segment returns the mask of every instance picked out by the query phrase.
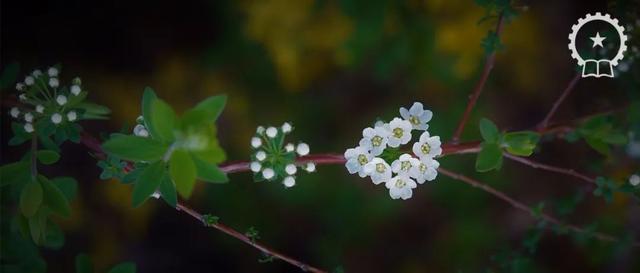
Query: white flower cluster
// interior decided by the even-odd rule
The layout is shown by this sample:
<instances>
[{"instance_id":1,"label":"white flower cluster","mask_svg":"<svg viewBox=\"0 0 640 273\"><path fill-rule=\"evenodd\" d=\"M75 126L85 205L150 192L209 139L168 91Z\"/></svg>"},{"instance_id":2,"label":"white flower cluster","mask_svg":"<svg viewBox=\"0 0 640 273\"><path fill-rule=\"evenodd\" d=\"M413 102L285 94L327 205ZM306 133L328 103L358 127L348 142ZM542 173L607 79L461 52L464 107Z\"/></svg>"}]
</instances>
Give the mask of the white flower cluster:
<instances>
[{"instance_id":1,"label":"white flower cluster","mask_svg":"<svg viewBox=\"0 0 640 273\"><path fill-rule=\"evenodd\" d=\"M293 187L296 183L296 174L299 168L304 170L310 173L315 171L316 167L315 163L308 161L302 164L296 162L296 154L299 156L305 156L309 154L310 148L308 144L301 142L295 146L292 142L284 145L284 136L292 132L293 128L290 123L286 122L280 127L267 127L259 126L254 137L253 136L250 143L254 152L252 155L252 161L250 164L250 168L257 180L276 180L279 176L283 178L282 182L285 187Z\"/></svg>"},{"instance_id":2,"label":"white flower cluster","mask_svg":"<svg viewBox=\"0 0 640 273\"><path fill-rule=\"evenodd\" d=\"M345 165L350 174L357 174L363 178L369 176L375 185L383 183L389 190L391 198L405 200L411 198L413 189L417 187L417 183L421 184L427 181L433 181L436 177L439 164L434 158L442 154L441 143L439 136L431 136L427 130L429 127L427 123L432 119L432 112L424 109L421 103L415 102L410 109L400 108L401 118L396 117L388 123L377 122L373 128L369 127L363 130L363 137L360 141L358 147L347 149L344 155L347 161ZM413 143L412 150L413 154L403 153L390 164L385 161L387 147L395 149L412 141L412 131L422 131L418 141Z\"/></svg>"},{"instance_id":3,"label":"white flower cluster","mask_svg":"<svg viewBox=\"0 0 640 273\"><path fill-rule=\"evenodd\" d=\"M17 83L15 88L18 92L19 101L24 104L19 107L14 107L10 109L9 114L16 119L24 119L23 129L28 133L34 132L36 122L42 119L46 119L57 126L66 122L73 122L78 120L80 114L69 105L69 101L74 97L81 95L82 91L80 78L75 78L72 82L70 89L64 88L60 88L59 73L59 68L55 67L51 67L44 73L40 70L35 70L29 75L25 77L24 81Z\"/></svg>"}]
</instances>

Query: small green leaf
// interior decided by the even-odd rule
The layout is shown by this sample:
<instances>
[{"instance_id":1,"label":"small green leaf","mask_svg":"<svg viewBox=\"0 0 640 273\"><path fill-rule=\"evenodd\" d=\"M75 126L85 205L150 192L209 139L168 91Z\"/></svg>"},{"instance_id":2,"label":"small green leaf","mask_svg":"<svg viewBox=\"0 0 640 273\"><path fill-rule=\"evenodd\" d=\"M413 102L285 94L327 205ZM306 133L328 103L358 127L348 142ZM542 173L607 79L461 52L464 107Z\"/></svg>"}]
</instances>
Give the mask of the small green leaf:
<instances>
[{"instance_id":1,"label":"small green leaf","mask_svg":"<svg viewBox=\"0 0 640 273\"><path fill-rule=\"evenodd\" d=\"M166 173L165 165L163 161L159 160L150 164L141 174L136 181L133 189L132 198L132 203L133 207L138 207L146 201L150 195L154 193L160 184L162 178Z\"/></svg>"},{"instance_id":2,"label":"small green leaf","mask_svg":"<svg viewBox=\"0 0 640 273\"><path fill-rule=\"evenodd\" d=\"M40 162L46 165L50 165L55 163L59 160L60 156L57 152L49 150L39 150L41 151L37 151L37 157Z\"/></svg>"},{"instance_id":3,"label":"small green leaf","mask_svg":"<svg viewBox=\"0 0 640 273\"><path fill-rule=\"evenodd\" d=\"M54 184L45 177L41 175L37 177L42 187L44 197L44 204L54 212L65 217L69 217L71 209L70 210L69 202L62 191Z\"/></svg>"},{"instance_id":4,"label":"small green leaf","mask_svg":"<svg viewBox=\"0 0 640 273\"><path fill-rule=\"evenodd\" d=\"M68 177L59 177L51 179L51 181L63 194L68 201L74 200L76 195L77 189L77 182L74 178Z\"/></svg>"},{"instance_id":5,"label":"small green leaf","mask_svg":"<svg viewBox=\"0 0 640 273\"><path fill-rule=\"evenodd\" d=\"M128 262L124 263L121 263L115 266L110 270L109 269L108 273L135 273L136 271L136 265L133 263Z\"/></svg>"},{"instance_id":6,"label":"small green leaf","mask_svg":"<svg viewBox=\"0 0 640 273\"><path fill-rule=\"evenodd\" d=\"M206 111L209 117L211 122L215 122L219 116L222 112L226 104L227 99L227 95L219 95L217 96L213 96L208 98L196 105L193 109L202 110Z\"/></svg>"},{"instance_id":7,"label":"small green leaf","mask_svg":"<svg viewBox=\"0 0 640 273\"><path fill-rule=\"evenodd\" d=\"M93 266L90 257L86 254L79 254L78 256L77 254L75 261L76 273L92 273L93 271Z\"/></svg>"},{"instance_id":8,"label":"small green leaf","mask_svg":"<svg viewBox=\"0 0 640 273\"><path fill-rule=\"evenodd\" d=\"M8 164L7 164L0 167L0 186L10 185L11 184L24 183L30 179L30 165L28 161L20 161Z\"/></svg>"},{"instance_id":9,"label":"small green leaf","mask_svg":"<svg viewBox=\"0 0 640 273\"><path fill-rule=\"evenodd\" d=\"M175 150L172 155L169 162L169 169L171 177L175 183L178 192L182 197L187 198L191 195L197 174L196 167L189 153L183 150Z\"/></svg>"},{"instance_id":10,"label":"small green leaf","mask_svg":"<svg viewBox=\"0 0 640 273\"><path fill-rule=\"evenodd\" d=\"M65 238L64 234L58 225L50 221L47 222L47 227L46 231L44 235L43 246L52 249L57 250L61 248L64 244Z\"/></svg>"},{"instance_id":11,"label":"small green leaf","mask_svg":"<svg viewBox=\"0 0 640 273\"><path fill-rule=\"evenodd\" d=\"M486 172L495 169L499 169L502 163L502 151L497 143L482 143L481 150L478 155L476 159L476 170L479 172Z\"/></svg>"},{"instance_id":12,"label":"small green leaf","mask_svg":"<svg viewBox=\"0 0 640 273\"><path fill-rule=\"evenodd\" d=\"M173 207L176 207L177 203L177 196L176 189L174 183L168 175L164 175L162 179L159 188L161 195L166 202Z\"/></svg>"},{"instance_id":13,"label":"small green leaf","mask_svg":"<svg viewBox=\"0 0 640 273\"><path fill-rule=\"evenodd\" d=\"M202 180L207 182L218 183L224 183L228 182L228 178L226 174L219 169L216 165L208 163L200 159L194 155L192 158L196 168L197 172L197 177Z\"/></svg>"},{"instance_id":14,"label":"small green leaf","mask_svg":"<svg viewBox=\"0 0 640 273\"><path fill-rule=\"evenodd\" d=\"M28 218L29 227L31 236L33 241L38 245L40 245L44 242L45 238L46 229L47 221L47 215L48 213L45 207L41 207L33 216Z\"/></svg>"},{"instance_id":15,"label":"small green leaf","mask_svg":"<svg viewBox=\"0 0 640 273\"><path fill-rule=\"evenodd\" d=\"M22 213L28 218L34 216L41 204L43 199L43 190L39 182L31 181L26 184L21 193L20 200L20 208Z\"/></svg>"},{"instance_id":16,"label":"small green leaf","mask_svg":"<svg viewBox=\"0 0 640 273\"><path fill-rule=\"evenodd\" d=\"M172 142L175 138L174 133L174 129L176 122L177 118L175 113L173 109L167 103L160 99L155 99L151 104L151 121L159 139L165 142Z\"/></svg>"},{"instance_id":17,"label":"small green leaf","mask_svg":"<svg viewBox=\"0 0 640 273\"><path fill-rule=\"evenodd\" d=\"M504 134L503 141L506 147L507 152L515 155L522 156L530 156L533 152L539 140L539 134L535 132L529 131L523 131L519 132L513 132Z\"/></svg>"},{"instance_id":18,"label":"small green leaf","mask_svg":"<svg viewBox=\"0 0 640 273\"><path fill-rule=\"evenodd\" d=\"M124 159L136 161L153 161L161 159L167 150L168 146L158 141L148 138L133 136L119 134L115 134L101 146L106 152Z\"/></svg>"},{"instance_id":19,"label":"small green leaf","mask_svg":"<svg viewBox=\"0 0 640 273\"><path fill-rule=\"evenodd\" d=\"M486 142L490 143L494 143L498 142L500 134L497 127L496 126L493 122L488 119L484 118L482 118L479 123L479 126L482 137Z\"/></svg>"},{"instance_id":20,"label":"small green leaf","mask_svg":"<svg viewBox=\"0 0 640 273\"><path fill-rule=\"evenodd\" d=\"M592 137L588 136L585 136L585 140L589 146L593 148L593 149L606 156L608 156L610 152L609 146L599 138Z\"/></svg>"},{"instance_id":21,"label":"small green leaf","mask_svg":"<svg viewBox=\"0 0 640 273\"><path fill-rule=\"evenodd\" d=\"M157 97L154 91L151 87L145 87L142 100L142 110L144 121L145 126L150 134L152 138L158 139L159 137L158 133L155 129L153 122L152 109L152 105L155 100L157 100Z\"/></svg>"}]
</instances>

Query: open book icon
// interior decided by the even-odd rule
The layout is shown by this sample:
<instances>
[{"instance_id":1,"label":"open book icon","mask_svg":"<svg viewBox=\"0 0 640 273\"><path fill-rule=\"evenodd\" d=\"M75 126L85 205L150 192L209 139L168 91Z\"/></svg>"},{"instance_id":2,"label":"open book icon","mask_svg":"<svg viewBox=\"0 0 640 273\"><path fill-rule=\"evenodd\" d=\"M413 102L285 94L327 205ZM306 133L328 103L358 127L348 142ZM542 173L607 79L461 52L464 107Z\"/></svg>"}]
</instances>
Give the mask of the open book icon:
<instances>
[{"instance_id":1,"label":"open book icon","mask_svg":"<svg viewBox=\"0 0 640 273\"><path fill-rule=\"evenodd\" d=\"M601 60L589 59L584 61L583 69L582 73L582 77L609 77L614 78L613 70L613 66L610 60L605 59Z\"/></svg>"}]
</instances>

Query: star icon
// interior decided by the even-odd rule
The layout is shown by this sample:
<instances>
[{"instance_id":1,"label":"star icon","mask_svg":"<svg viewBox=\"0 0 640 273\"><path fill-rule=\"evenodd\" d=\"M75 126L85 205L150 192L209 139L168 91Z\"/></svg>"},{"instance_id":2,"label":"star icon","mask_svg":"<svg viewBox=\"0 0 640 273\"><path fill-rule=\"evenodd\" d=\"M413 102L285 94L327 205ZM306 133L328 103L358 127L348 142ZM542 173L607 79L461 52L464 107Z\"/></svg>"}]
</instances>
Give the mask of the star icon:
<instances>
[{"instance_id":1,"label":"star icon","mask_svg":"<svg viewBox=\"0 0 640 273\"><path fill-rule=\"evenodd\" d=\"M599 31L598 33L597 31L596 36L590 38L593 42L593 43L592 47L601 46L599 47L604 47L602 43L606 38L607 37L602 37L599 35Z\"/></svg>"}]
</instances>

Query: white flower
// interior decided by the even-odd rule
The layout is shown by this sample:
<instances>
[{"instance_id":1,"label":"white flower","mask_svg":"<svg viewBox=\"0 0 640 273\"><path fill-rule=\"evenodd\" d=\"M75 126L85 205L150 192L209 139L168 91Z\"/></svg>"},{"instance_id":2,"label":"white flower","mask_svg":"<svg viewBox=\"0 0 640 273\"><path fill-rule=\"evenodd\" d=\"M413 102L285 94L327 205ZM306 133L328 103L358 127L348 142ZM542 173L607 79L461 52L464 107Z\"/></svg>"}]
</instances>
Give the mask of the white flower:
<instances>
[{"instance_id":1,"label":"white flower","mask_svg":"<svg viewBox=\"0 0 640 273\"><path fill-rule=\"evenodd\" d=\"M22 91L24 87L24 84L22 83L17 83L15 88L17 89L15 90Z\"/></svg>"},{"instance_id":2,"label":"white flower","mask_svg":"<svg viewBox=\"0 0 640 273\"><path fill-rule=\"evenodd\" d=\"M254 148L259 148L262 144L262 143L261 139L257 137L253 137L251 140L251 146Z\"/></svg>"},{"instance_id":3,"label":"white flower","mask_svg":"<svg viewBox=\"0 0 640 273\"><path fill-rule=\"evenodd\" d=\"M37 69L33 71L32 74L35 78L37 78L42 75L42 72L39 70Z\"/></svg>"},{"instance_id":4,"label":"white flower","mask_svg":"<svg viewBox=\"0 0 640 273\"><path fill-rule=\"evenodd\" d=\"M32 124L30 123L26 123L24 126L24 130L28 133L32 133L34 130L34 128Z\"/></svg>"},{"instance_id":5,"label":"white flower","mask_svg":"<svg viewBox=\"0 0 640 273\"><path fill-rule=\"evenodd\" d=\"M388 141L389 131L384 128L384 126L376 126L375 129L369 127L364 129L362 135L363 133L363 139L360 140L359 145L364 148L370 151L373 156L377 156L381 154L386 147Z\"/></svg>"},{"instance_id":6,"label":"white flower","mask_svg":"<svg viewBox=\"0 0 640 273\"><path fill-rule=\"evenodd\" d=\"M20 110L16 107L12 107L10 110L10 115L14 118L18 118L18 117L20 114Z\"/></svg>"},{"instance_id":7,"label":"white flower","mask_svg":"<svg viewBox=\"0 0 640 273\"><path fill-rule=\"evenodd\" d=\"M161 197L161 193L157 191L156 191L150 196L157 199L159 199Z\"/></svg>"},{"instance_id":8,"label":"white flower","mask_svg":"<svg viewBox=\"0 0 640 273\"><path fill-rule=\"evenodd\" d=\"M263 126L258 126L256 130L256 133L261 135L262 134L264 133L265 129Z\"/></svg>"},{"instance_id":9,"label":"white flower","mask_svg":"<svg viewBox=\"0 0 640 273\"><path fill-rule=\"evenodd\" d=\"M51 116L51 120L54 124L58 124L62 122L62 117L59 113L55 113Z\"/></svg>"},{"instance_id":10,"label":"white flower","mask_svg":"<svg viewBox=\"0 0 640 273\"><path fill-rule=\"evenodd\" d=\"M629 176L629 182L632 186L636 186L640 185L640 176L636 174Z\"/></svg>"},{"instance_id":11,"label":"white flower","mask_svg":"<svg viewBox=\"0 0 640 273\"><path fill-rule=\"evenodd\" d=\"M77 115L75 111L71 111L67 113L67 117L69 121L75 121L77 119Z\"/></svg>"},{"instance_id":12,"label":"white flower","mask_svg":"<svg viewBox=\"0 0 640 273\"><path fill-rule=\"evenodd\" d=\"M309 173L315 172L316 168L316 164L312 162L308 162L305 167L305 170Z\"/></svg>"},{"instance_id":13,"label":"white flower","mask_svg":"<svg viewBox=\"0 0 640 273\"><path fill-rule=\"evenodd\" d=\"M76 96L80 94L81 90L80 86L76 85L72 85L70 89L71 93Z\"/></svg>"},{"instance_id":14,"label":"white flower","mask_svg":"<svg viewBox=\"0 0 640 273\"><path fill-rule=\"evenodd\" d=\"M428 158L433 158L442 154L441 142L439 136L430 136L429 133L425 131L420 137L418 142L414 143L412 151L417 156L421 159Z\"/></svg>"},{"instance_id":15,"label":"white flower","mask_svg":"<svg viewBox=\"0 0 640 273\"><path fill-rule=\"evenodd\" d=\"M374 184L379 184L383 182L387 182L391 177L392 173L391 172L391 168L382 158L374 158L368 163L364 167L365 174L370 176Z\"/></svg>"},{"instance_id":16,"label":"white flower","mask_svg":"<svg viewBox=\"0 0 640 273\"><path fill-rule=\"evenodd\" d=\"M250 167L251 171L255 173L259 172L261 170L262 166L259 162L251 162Z\"/></svg>"},{"instance_id":17,"label":"white flower","mask_svg":"<svg viewBox=\"0 0 640 273\"><path fill-rule=\"evenodd\" d=\"M24 116L25 121L29 123L31 123L33 120L33 114L30 113L26 113Z\"/></svg>"},{"instance_id":18,"label":"white flower","mask_svg":"<svg viewBox=\"0 0 640 273\"><path fill-rule=\"evenodd\" d=\"M431 120L432 116L432 112L429 110L424 110L421 102L415 102L409 110L403 107L400 108L400 114L402 118L410 122L414 129L419 130L427 130L429 126L427 123Z\"/></svg>"},{"instance_id":19,"label":"white flower","mask_svg":"<svg viewBox=\"0 0 640 273\"><path fill-rule=\"evenodd\" d=\"M266 130L266 135L270 138L274 138L277 134L278 131L277 130L275 127L268 127Z\"/></svg>"},{"instance_id":20,"label":"white flower","mask_svg":"<svg viewBox=\"0 0 640 273\"><path fill-rule=\"evenodd\" d=\"M304 143L299 143L296 148L296 152L301 156L305 156L309 154L310 150L310 148L308 144Z\"/></svg>"},{"instance_id":21,"label":"white flower","mask_svg":"<svg viewBox=\"0 0 640 273\"><path fill-rule=\"evenodd\" d=\"M24 81L27 86L30 86L34 84L35 82L34 78L32 76L28 76L24 79L26 80Z\"/></svg>"},{"instance_id":22,"label":"white flower","mask_svg":"<svg viewBox=\"0 0 640 273\"><path fill-rule=\"evenodd\" d=\"M421 184L427 181L431 181L435 179L437 175L437 170L436 170L439 166L439 162L433 159L429 158L423 158L419 163L416 169L417 171L417 175L412 176L417 182Z\"/></svg>"},{"instance_id":23,"label":"white flower","mask_svg":"<svg viewBox=\"0 0 640 273\"><path fill-rule=\"evenodd\" d=\"M289 164L287 165L286 165L285 169L286 173L290 175L294 175L297 171L297 167L293 164Z\"/></svg>"},{"instance_id":24,"label":"white flower","mask_svg":"<svg viewBox=\"0 0 640 273\"><path fill-rule=\"evenodd\" d=\"M269 168L265 168L262 172L262 176L266 179L268 180L272 179L275 175L275 173L273 169Z\"/></svg>"},{"instance_id":25,"label":"white flower","mask_svg":"<svg viewBox=\"0 0 640 273\"><path fill-rule=\"evenodd\" d=\"M282 125L282 127L281 128L283 133L285 133L286 134L291 132L292 131L292 127L290 123L286 122Z\"/></svg>"},{"instance_id":26,"label":"white flower","mask_svg":"<svg viewBox=\"0 0 640 273\"><path fill-rule=\"evenodd\" d=\"M412 156L408 154L403 154L391 164L392 171L400 175L405 175L413 177L418 177L418 168L420 161Z\"/></svg>"},{"instance_id":27,"label":"white flower","mask_svg":"<svg viewBox=\"0 0 640 273\"><path fill-rule=\"evenodd\" d=\"M388 145L391 147L398 147L407 143L411 140L412 135L411 134L412 126L410 122L399 118L394 118L389 124L390 134L388 140Z\"/></svg>"},{"instance_id":28,"label":"white flower","mask_svg":"<svg viewBox=\"0 0 640 273\"><path fill-rule=\"evenodd\" d=\"M57 68L53 67L50 67L47 72L50 77L55 77L57 76L59 72Z\"/></svg>"},{"instance_id":29,"label":"white flower","mask_svg":"<svg viewBox=\"0 0 640 273\"><path fill-rule=\"evenodd\" d=\"M364 166L368 163L373 159L373 155L372 155L364 148L361 146L357 146L359 147L347 149L344 154L346 161L345 165L347 169L350 174L358 173L360 177L364 177L368 174L365 173Z\"/></svg>"},{"instance_id":30,"label":"white flower","mask_svg":"<svg viewBox=\"0 0 640 273\"><path fill-rule=\"evenodd\" d=\"M389 190L390 197L393 199L400 199L406 200L412 197L412 189L417 187L416 182L409 177L404 175L399 175L393 178L392 178L385 183L385 185Z\"/></svg>"},{"instance_id":31,"label":"white flower","mask_svg":"<svg viewBox=\"0 0 640 273\"><path fill-rule=\"evenodd\" d=\"M42 105L37 105L36 108L36 112L41 113L45 112L44 111L44 106Z\"/></svg>"},{"instance_id":32,"label":"white flower","mask_svg":"<svg viewBox=\"0 0 640 273\"><path fill-rule=\"evenodd\" d=\"M255 155L256 159L259 161L264 161L266 158L266 153L263 151L258 151Z\"/></svg>"},{"instance_id":33,"label":"white flower","mask_svg":"<svg viewBox=\"0 0 640 273\"><path fill-rule=\"evenodd\" d=\"M65 105L67 103L67 99L66 96L62 95L58 95L56 98L56 102L61 106Z\"/></svg>"},{"instance_id":34,"label":"white flower","mask_svg":"<svg viewBox=\"0 0 640 273\"><path fill-rule=\"evenodd\" d=\"M20 94L19 96L19 100L22 101L26 101L27 99L27 98L26 94Z\"/></svg>"},{"instance_id":35,"label":"white flower","mask_svg":"<svg viewBox=\"0 0 640 273\"><path fill-rule=\"evenodd\" d=\"M139 124L134 127L133 132L135 136L144 137L148 137L149 135L148 131L144 125L140 124Z\"/></svg>"},{"instance_id":36,"label":"white flower","mask_svg":"<svg viewBox=\"0 0 640 273\"><path fill-rule=\"evenodd\" d=\"M49 85L53 88L57 88L59 85L59 80L56 78L50 78L49 81Z\"/></svg>"},{"instance_id":37,"label":"white flower","mask_svg":"<svg viewBox=\"0 0 640 273\"><path fill-rule=\"evenodd\" d=\"M294 144L290 143L288 143L285 147L285 151L288 152L292 152L296 149L295 148Z\"/></svg>"},{"instance_id":38,"label":"white flower","mask_svg":"<svg viewBox=\"0 0 640 273\"><path fill-rule=\"evenodd\" d=\"M295 178L291 176L287 176L283 181L284 186L288 188L295 186L295 182L296 184Z\"/></svg>"}]
</instances>

